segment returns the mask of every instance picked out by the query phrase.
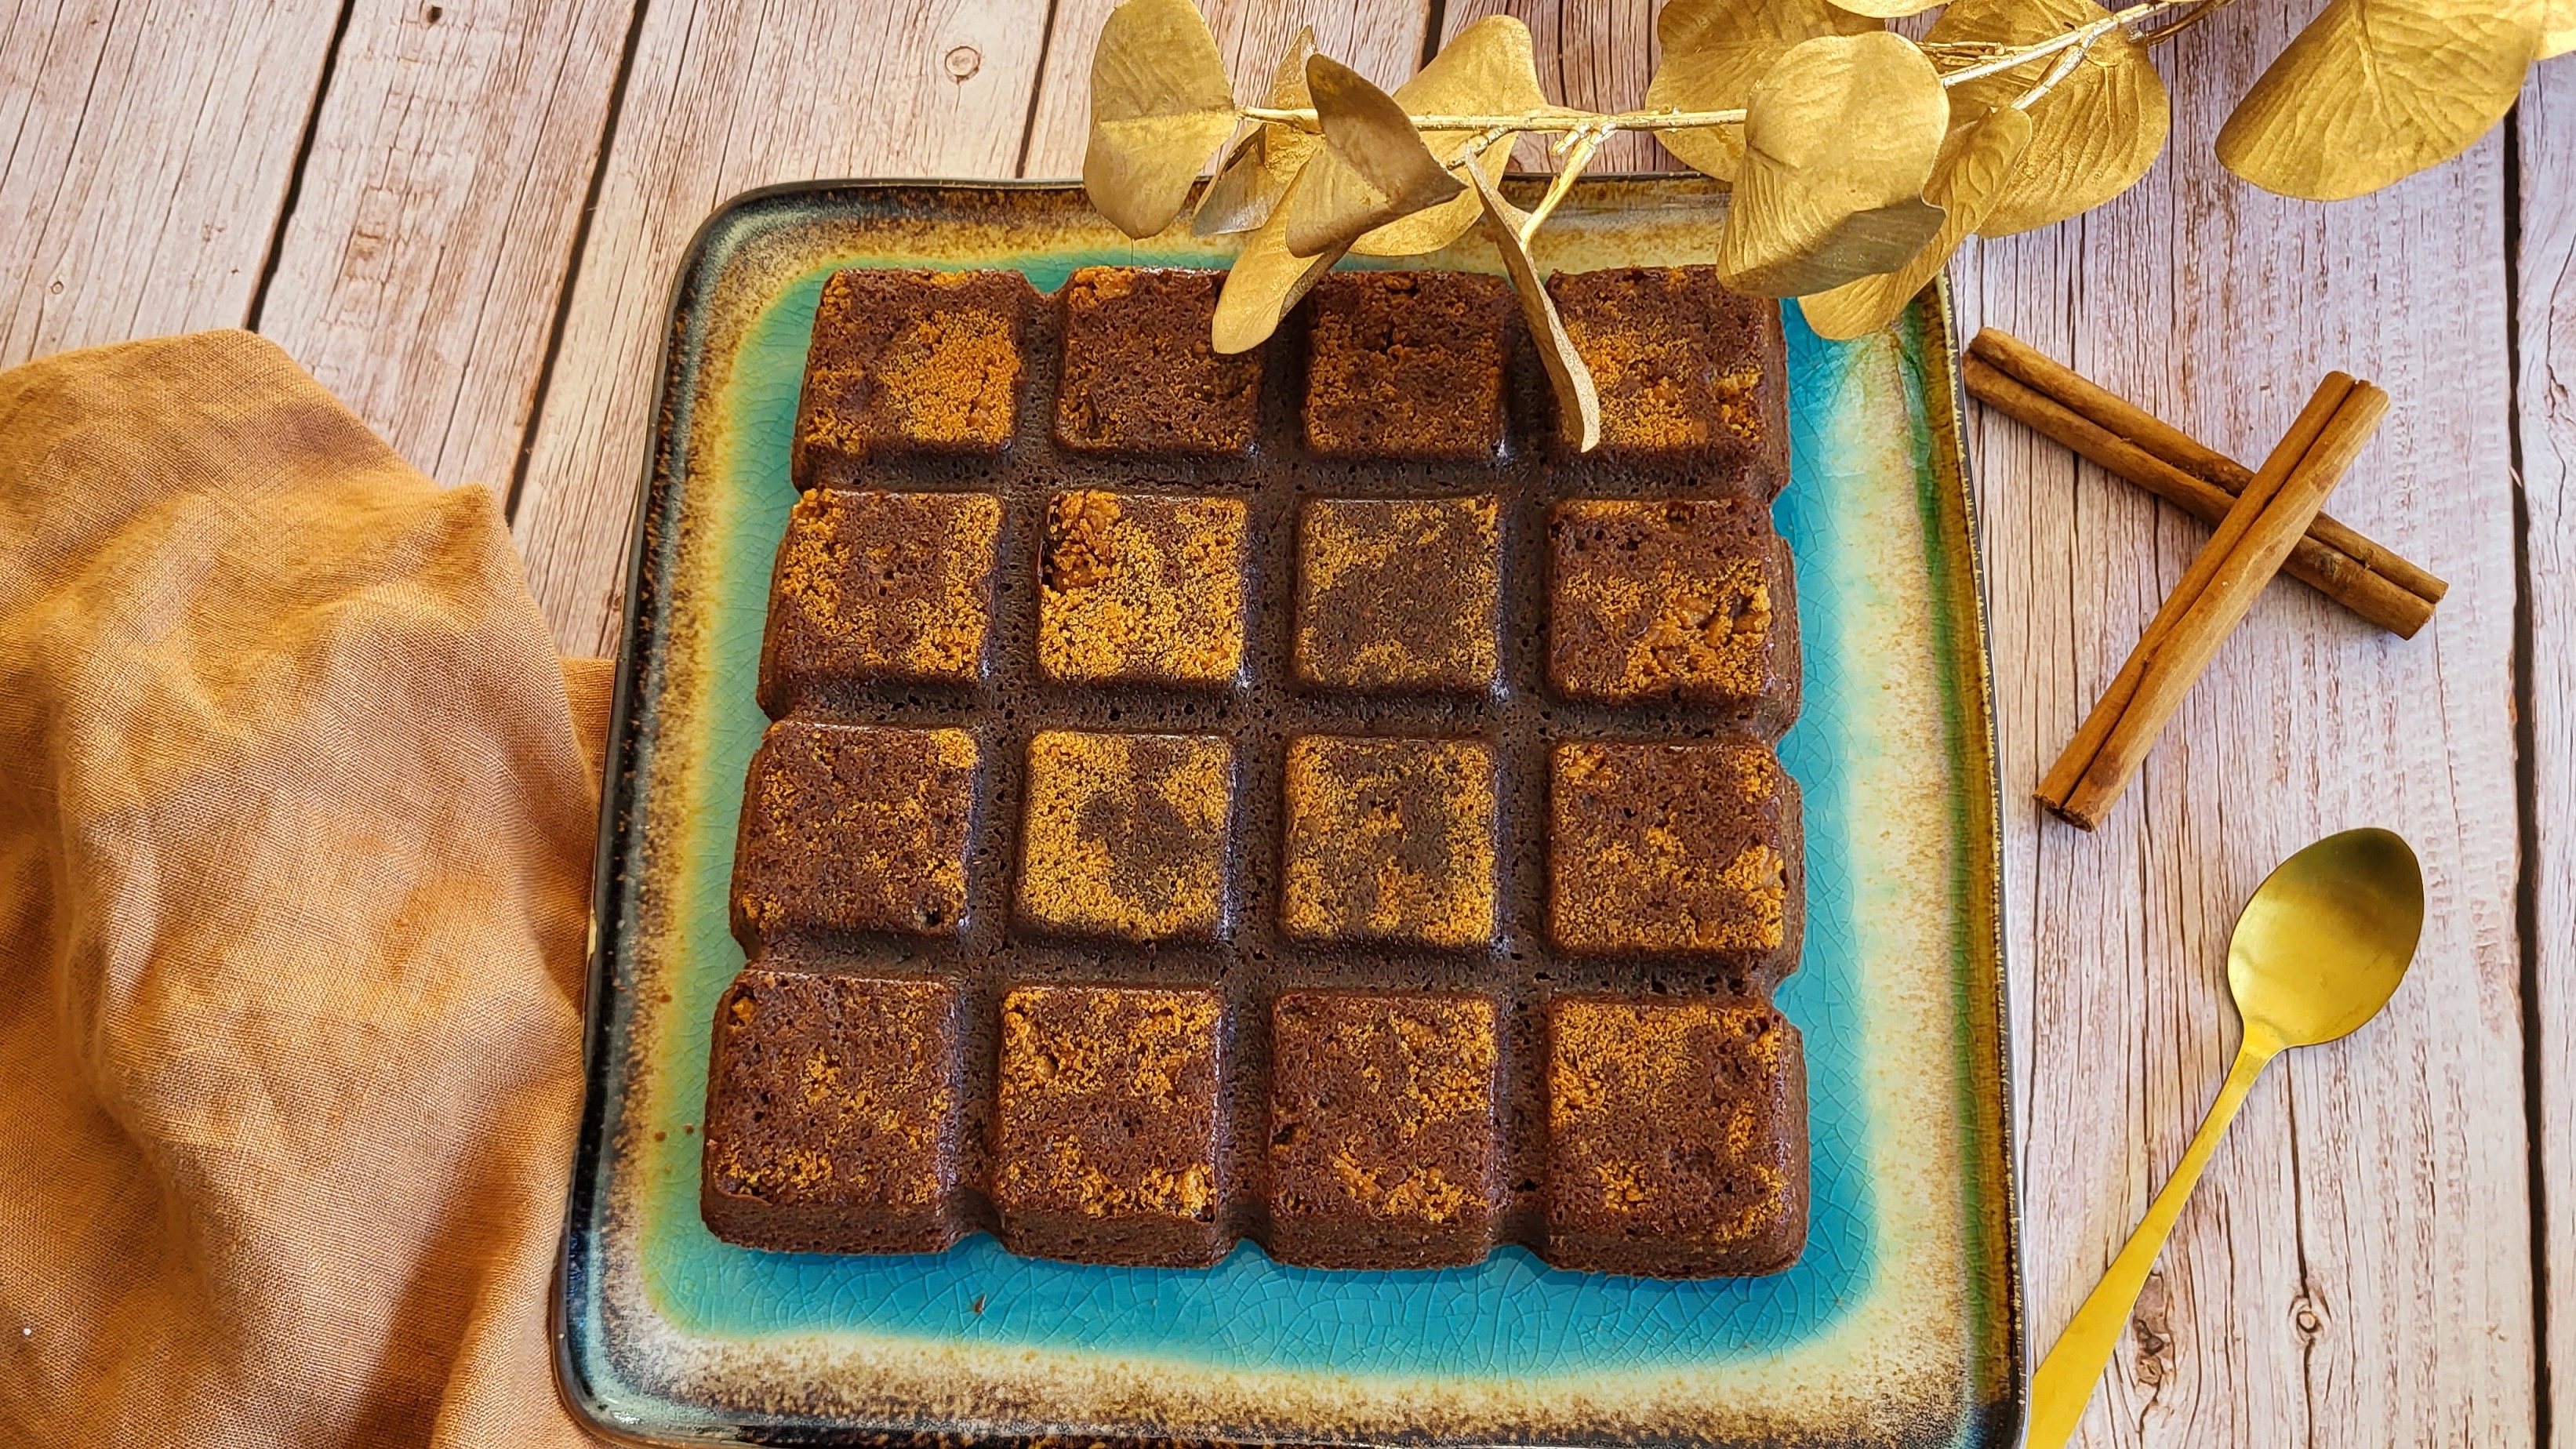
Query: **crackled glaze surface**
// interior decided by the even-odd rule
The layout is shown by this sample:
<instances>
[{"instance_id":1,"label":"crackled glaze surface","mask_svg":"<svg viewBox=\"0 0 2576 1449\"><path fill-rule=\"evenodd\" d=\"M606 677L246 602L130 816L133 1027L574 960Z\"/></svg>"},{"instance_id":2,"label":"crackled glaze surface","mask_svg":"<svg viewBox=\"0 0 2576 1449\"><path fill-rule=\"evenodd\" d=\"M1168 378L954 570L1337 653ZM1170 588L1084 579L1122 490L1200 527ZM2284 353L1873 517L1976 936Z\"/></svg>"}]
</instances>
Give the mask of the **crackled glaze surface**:
<instances>
[{"instance_id":1,"label":"crackled glaze surface","mask_svg":"<svg viewBox=\"0 0 2576 1449\"><path fill-rule=\"evenodd\" d=\"M697 1215L708 1014L743 960L726 927L726 896L745 765L766 723L752 695L772 556L794 500L786 470L805 342L824 277L841 265L1016 267L1049 292L1080 264L1213 262L1223 251L1171 236L1129 244L1064 188L874 186L788 190L746 197L709 223L683 277L621 678L618 776L605 826L590 1109L567 1238L559 1349L570 1394L603 1428L627 1436L1062 1434L1200 1440L1568 1442L1626 1436L1752 1443L2009 1443L2018 1420L2019 1309L2006 1141L1992 766L1973 548L1956 444L1945 319L1927 299L1892 333L1828 345L1789 318L1795 476L1774 517L1794 549L1805 658L1805 710L1779 752L1805 794L1808 908L1804 962L1776 998L1806 1042L1813 1169L1809 1247L1796 1268L1768 1278L1675 1282L1551 1271L1516 1247L1473 1267L1387 1274L1285 1269L1246 1244L1212 1270L1137 1270L1015 1259L980 1234L939 1256L838 1258L756 1253L716 1241ZM1723 199L1695 181L1586 181L1565 208L1541 260L1566 270L1707 259ZM1437 264L1496 271L1491 252L1471 241Z\"/></svg>"}]
</instances>

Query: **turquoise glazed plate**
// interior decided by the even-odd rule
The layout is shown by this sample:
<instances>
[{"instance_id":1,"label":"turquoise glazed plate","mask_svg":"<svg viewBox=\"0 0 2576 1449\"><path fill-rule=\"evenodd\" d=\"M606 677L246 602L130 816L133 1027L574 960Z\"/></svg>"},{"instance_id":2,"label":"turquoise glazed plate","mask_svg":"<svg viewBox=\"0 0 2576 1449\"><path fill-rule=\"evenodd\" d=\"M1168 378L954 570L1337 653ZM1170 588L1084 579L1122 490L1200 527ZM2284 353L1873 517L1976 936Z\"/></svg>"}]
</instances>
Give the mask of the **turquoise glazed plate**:
<instances>
[{"instance_id":1,"label":"turquoise glazed plate","mask_svg":"<svg viewBox=\"0 0 2576 1449\"><path fill-rule=\"evenodd\" d=\"M1771 1278L1674 1282L1554 1271L1514 1246L1469 1269L1366 1273L1285 1268L1247 1242L1213 1270L1144 1270L1018 1259L980 1234L935 1257L832 1257L761 1253L718 1242L699 1220L700 1126L713 1006L744 960L728 929L728 887L745 766L766 722L753 697L772 557L793 500L787 457L810 322L824 277L843 265L1019 269L1043 292L1090 262L1222 265L1229 248L1176 234L1131 243L1061 185L848 184L771 189L731 202L705 227L684 263L669 333L658 425L638 513L599 868L586 1105L560 1268L557 1363L566 1398L605 1434L645 1442L872 1443L1051 1438L1206 1443L2009 1445L2020 1430L2022 1348L1999 932L1997 802L1980 589L1946 306L1930 291L1888 332L1850 344L1819 341L1788 308L1794 477L1775 514L1796 555L1805 709L1779 750L1804 791L1808 913L1803 964L1776 995L1807 1044L1813 1165L1810 1238L1800 1263ZM1583 181L1543 235L1541 265L1571 270L1712 260L1725 194L1694 177ZM1498 272L1498 258L1472 238L1426 264Z\"/></svg>"}]
</instances>

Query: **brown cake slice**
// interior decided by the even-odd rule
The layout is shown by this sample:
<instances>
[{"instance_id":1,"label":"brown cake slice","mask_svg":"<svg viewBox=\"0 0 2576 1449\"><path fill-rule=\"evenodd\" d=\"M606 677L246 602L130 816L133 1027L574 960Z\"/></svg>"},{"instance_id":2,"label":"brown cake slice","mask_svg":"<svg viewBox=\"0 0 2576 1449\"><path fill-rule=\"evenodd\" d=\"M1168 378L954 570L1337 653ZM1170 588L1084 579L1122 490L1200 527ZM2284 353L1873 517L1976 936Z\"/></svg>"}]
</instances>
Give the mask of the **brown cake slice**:
<instances>
[{"instance_id":1,"label":"brown cake slice","mask_svg":"<svg viewBox=\"0 0 2576 1449\"><path fill-rule=\"evenodd\" d=\"M1063 349L1054 432L1059 445L1075 451L1217 457L1247 453L1255 442L1263 353L1217 354L1211 344L1211 322L1224 273L1211 270L1093 267L1076 270L1062 289Z\"/></svg>"},{"instance_id":2,"label":"brown cake slice","mask_svg":"<svg viewBox=\"0 0 2576 1449\"><path fill-rule=\"evenodd\" d=\"M1763 1274L1789 1268L1803 1251L1807 1225L1808 1167L1804 1062L1798 1033L1773 1007L1762 1003L1557 997L1548 1008L1548 1157L1543 1255L1558 1267L1668 1277Z\"/></svg>"},{"instance_id":3,"label":"brown cake slice","mask_svg":"<svg viewBox=\"0 0 2576 1449\"><path fill-rule=\"evenodd\" d=\"M992 1193L1004 1245L1014 1252L1089 1262L1194 1267L1216 1262L1232 1243L1222 1221L1226 1199L1222 1053L1224 1015L1221 997L1205 989L1030 985L1009 991L1002 1004Z\"/></svg>"},{"instance_id":4,"label":"brown cake slice","mask_svg":"<svg viewBox=\"0 0 2576 1449\"><path fill-rule=\"evenodd\" d=\"M957 1201L963 1050L959 994L945 982L812 974L756 964L742 971L718 1003L709 1072L702 1158L701 1212L712 1231L730 1243L782 1251L904 1253L944 1250L966 1230Z\"/></svg>"},{"instance_id":5,"label":"brown cake slice","mask_svg":"<svg viewBox=\"0 0 2576 1449\"><path fill-rule=\"evenodd\" d=\"M1016 271L898 271L852 268L827 278L818 304L797 415L790 470L799 489L850 483L865 460L921 454L1000 453L1016 432L1025 318L1037 295Z\"/></svg>"},{"instance_id":6,"label":"brown cake slice","mask_svg":"<svg viewBox=\"0 0 2576 1449\"><path fill-rule=\"evenodd\" d=\"M1291 992L1280 995L1272 1011L1270 1113L1270 1254L1282 1262L1317 1267L1414 1268L1475 1263L1490 1251L1501 1194L1495 1084L1500 1048L1495 1005L1478 996Z\"/></svg>"},{"instance_id":7,"label":"brown cake slice","mask_svg":"<svg viewBox=\"0 0 2576 1449\"><path fill-rule=\"evenodd\" d=\"M1484 496L1416 499L1314 499L1301 514L1294 653L1298 681L1310 687L1341 690L1489 691L1497 677L1500 602L1498 502Z\"/></svg>"},{"instance_id":8,"label":"brown cake slice","mask_svg":"<svg viewBox=\"0 0 2576 1449\"><path fill-rule=\"evenodd\" d=\"M1037 657L1039 672L1050 680L1072 683L1136 682L1185 687L1221 686L1235 679L1244 658L1244 570L1248 513L1242 500L1081 491L1055 495L1049 507L1041 572Z\"/></svg>"},{"instance_id":9,"label":"brown cake slice","mask_svg":"<svg viewBox=\"0 0 2576 1449\"><path fill-rule=\"evenodd\" d=\"M1581 955L1667 955L1722 963L1763 984L1794 966L1800 941L1803 849L1797 788L1766 744L1736 738L1692 743L1566 742L1552 750L1548 833L1549 935L1560 950Z\"/></svg>"},{"instance_id":10,"label":"brown cake slice","mask_svg":"<svg viewBox=\"0 0 2576 1449\"><path fill-rule=\"evenodd\" d=\"M1486 945L1495 934L1495 778L1491 750L1476 740L1373 738L1308 735L1291 740L1285 756L1281 924L1291 937L1316 941L1381 941L1450 948Z\"/></svg>"},{"instance_id":11,"label":"brown cake slice","mask_svg":"<svg viewBox=\"0 0 2576 1449\"><path fill-rule=\"evenodd\" d=\"M1306 447L1320 457L1491 463L1503 454L1507 437L1506 388L1509 330L1518 322L1507 284L1497 277L1455 272L1334 272L1321 279L1306 305L1311 319L1304 424Z\"/></svg>"},{"instance_id":12,"label":"brown cake slice","mask_svg":"<svg viewBox=\"0 0 2576 1449\"><path fill-rule=\"evenodd\" d=\"M1633 703L1670 699L1719 707L1773 725L1784 724L1798 712L1801 670L1791 558L1761 504L1735 496L1714 498L1568 499L1555 504L1548 519L1550 553L1548 667L1550 689L1568 700Z\"/></svg>"},{"instance_id":13,"label":"brown cake slice","mask_svg":"<svg viewBox=\"0 0 2576 1449\"><path fill-rule=\"evenodd\" d=\"M1044 932L1140 941L1214 941L1225 924L1224 886L1229 854L1233 755L1224 737L1043 731L1029 745L1017 913L1021 921Z\"/></svg>"},{"instance_id":14,"label":"brown cake slice","mask_svg":"<svg viewBox=\"0 0 2576 1449\"><path fill-rule=\"evenodd\" d=\"M1698 476L1738 479L1755 498L1766 503L1789 481L1785 344L1779 302L1736 294L1721 283L1713 266L1686 266L1555 273L1546 283L1572 340L1595 380L1602 412L1601 454L1609 459L1691 465Z\"/></svg>"},{"instance_id":15,"label":"brown cake slice","mask_svg":"<svg viewBox=\"0 0 2576 1449\"><path fill-rule=\"evenodd\" d=\"M966 856L979 750L964 730L857 726L788 719L771 725L749 768L735 854L733 928L747 944L792 928L952 935L963 921L966 904Z\"/></svg>"},{"instance_id":16,"label":"brown cake slice","mask_svg":"<svg viewBox=\"0 0 2576 1449\"><path fill-rule=\"evenodd\" d=\"M801 495L793 510L775 562L761 664L761 703L773 714L784 713L807 687L840 681L972 685L981 675L991 621L996 542L1002 515L1000 499L982 493L908 493L824 488Z\"/></svg>"}]
</instances>

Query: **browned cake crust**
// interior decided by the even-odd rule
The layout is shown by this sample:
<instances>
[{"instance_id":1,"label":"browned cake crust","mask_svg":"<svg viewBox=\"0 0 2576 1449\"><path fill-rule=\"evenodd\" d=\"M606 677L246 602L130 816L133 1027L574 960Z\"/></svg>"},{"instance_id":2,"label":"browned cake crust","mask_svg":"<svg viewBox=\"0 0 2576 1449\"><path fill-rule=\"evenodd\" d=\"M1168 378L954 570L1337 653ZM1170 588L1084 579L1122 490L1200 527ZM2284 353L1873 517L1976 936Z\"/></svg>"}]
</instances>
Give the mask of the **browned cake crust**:
<instances>
[{"instance_id":1,"label":"browned cake crust","mask_svg":"<svg viewBox=\"0 0 2576 1449\"><path fill-rule=\"evenodd\" d=\"M1787 403L1781 313L1776 302L1737 294L1724 287L1712 266L1557 272L1546 283L1573 342L1594 377L1602 412L1602 454L1610 458L1718 467L1739 475L1756 496L1767 503L1789 481Z\"/></svg>"},{"instance_id":2,"label":"browned cake crust","mask_svg":"<svg viewBox=\"0 0 2576 1449\"><path fill-rule=\"evenodd\" d=\"M1766 1003L1800 951L1804 870L1798 794L1771 745L1799 707L1792 563L1767 514L1785 465L1779 330L1687 269L1557 279L1558 293L1620 347L1613 448L1582 455L1514 441L1553 436L1551 390L1504 282L1449 274L1342 274L1251 357L1218 361L1204 347L1215 276L1096 267L1039 307L1020 278L853 272L830 282L816 326L800 482L774 574L760 701L781 719L751 761L735 864L735 927L755 959L719 1020L709 1086L707 1222L733 1242L842 1251L917 1251L984 1229L1015 1251L1100 1263L1204 1266L1246 1238L1287 1263L1389 1269L1469 1263L1510 1242L1561 1266L1670 1276L1773 1271L1796 1259L1804 1228L1807 1144L1797 1039ZM860 1183L896 1207L829 1192Z\"/></svg>"},{"instance_id":3,"label":"browned cake crust","mask_svg":"<svg viewBox=\"0 0 2576 1449\"><path fill-rule=\"evenodd\" d=\"M1484 691L1497 679L1500 596L1498 499L1479 496L1423 499L1314 499L1301 510L1294 656L1300 682L1324 689Z\"/></svg>"},{"instance_id":4,"label":"browned cake crust","mask_svg":"<svg viewBox=\"0 0 2576 1449\"><path fill-rule=\"evenodd\" d=\"M1769 747L1748 738L1700 743L1560 742L1551 753L1549 848L1550 934L1557 948L1575 954L1672 955L1719 958L1765 983L1795 963L1801 927L1803 845L1797 789Z\"/></svg>"},{"instance_id":5,"label":"browned cake crust","mask_svg":"<svg viewBox=\"0 0 2576 1449\"><path fill-rule=\"evenodd\" d=\"M959 994L945 982L810 974L755 965L742 971L718 1003L709 1073L702 1159L701 1214L718 1236L743 1245L786 1251L897 1253L944 1250L966 1230L957 1202L963 1042Z\"/></svg>"},{"instance_id":6,"label":"browned cake crust","mask_svg":"<svg viewBox=\"0 0 2576 1449\"><path fill-rule=\"evenodd\" d=\"M761 702L772 714L783 714L811 686L838 681L971 685L980 678L990 627L995 550L1002 513L999 498L982 493L906 493L817 489L798 498L775 562L761 664Z\"/></svg>"},{"instance_id":7,"label":"browned cake crust","mask_svg":"<svg viewBox=\"0 0 2576 1449\"><path fill-rule=\"evenodd\" d=\"M1303 428L1308 449L1329 458L1399 458L1465 463L1495 461L1506 442L1505 371L1509 331L1520 324L1507 285L1498 277L1452 272L1335 272L1320 281L1307 304L1312 319Z\"/></svg>"},{"instance_id":8,"label":"browned cake crust","mask_svg":"<svg viewBox=\"0 0 2576 1449\"><path fill-rule=\"evenodd\" d=\"M1076 451L1205 456L1243 454L1254 445L1262 368L1260 351L1221 356L1212 349L1210 327L1223 274L1204 270L1085 267L1074 272L1062 290L1063 350L1054 427L1058 444Z\"/></svg>"},{"instance_id":9,"label":"browned cake crust","mask_svg":"<svg viewBox=\"0 0 2576 1449\"><path fill-rule=\"evenodd\" d=\"M799 489L849 483L865 460L911 454L999 453L1016 430L1025 316L1038 297L1015 271L917 272L846 269L827 278L816 314L791 455L791 470Z\"/></svg>"},{"instance_id":10,"label":"browned cake crust","mask_svg":"<svg viewBox=\"0 0 2576 1449\"><path fill-rule=\"evenodd\" d=\"M790 719L771 725L750 767L737 843L732 915L735 934L751 946L772 932L801 928L939 934L957 931L966 908L965 864L978 751L972 736L957 728L923 730L830 724Z\"/></svg>"},{"instance_id":11,"label":"browned cake crust","mask_svg":"<svg viewBox=\"0 0 2576 1449\"><path fill-rule=\"evenodd\" d=\"M1758 506L1739 496L1711 498L1567 499L1551 509L1548 656L1549 686L1563 698L1617 704L1672 697L1782 724L1797 713L1800 673L1793 570L1788 551Z\"/></svg>"},{"instance_id":12,"label":"browned cake crust","mask_svg":"<svg viewBox=\"0 0 2576 1449\"><path fill-rule=\"evenodd\" d=\"M1809 1182L1803 1055L1798 1032L1769 1004L1695 1000L1639 1001L1564 995L1548 1008L1548 1137L1546 1257L1560 1267L1669 1277L1778 1272L1795 1263L1805 1243Z\"/></svg>"},{"instance_id":13,"label":"browned cake crust","mask_svg":"<svg viewBox=\"0 0 2576 1449\"><path fill-rule=\"evenodd\" d=\"M1002 1004L992 1195L1004 1244L1014 1252L1092 1262L1201 1265L1221 1259L1232 1240L1223 1225L1222 1000L1210 990L1031 985L1009 992Z\"/></svg>"},{"instance_id":14,"label":"browned cake crust","mask_svg":"<svg viewBox=\"0 0 2576 1449\"><path fill-rule=\"evenodd\" d=\"M1384 941L1439 948L1485 947L1495 935L1495 773L1491 750L1481 741L1309 736L1289 742L1283 776L1285 815L1281 891L1281 926L1291 936L1313 941Z\"/></svg>"}]
</instances>

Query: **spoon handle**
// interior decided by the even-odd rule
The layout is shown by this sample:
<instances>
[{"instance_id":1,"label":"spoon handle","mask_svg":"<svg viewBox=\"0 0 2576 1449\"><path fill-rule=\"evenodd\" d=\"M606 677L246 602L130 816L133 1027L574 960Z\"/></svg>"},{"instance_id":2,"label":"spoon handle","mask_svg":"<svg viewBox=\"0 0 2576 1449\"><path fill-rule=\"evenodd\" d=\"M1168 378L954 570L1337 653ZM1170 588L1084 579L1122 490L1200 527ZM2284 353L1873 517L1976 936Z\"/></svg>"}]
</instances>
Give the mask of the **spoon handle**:
<instances>
[{"instance_id":1,"label":"spoon handle","mask_svg":"<svg viewBox=\"0 0 2576 1449\"><path fill-rule=\"evenodd\" d=\"M2157 1194L2139 1224L2033 1375L2030 1391L2030 1417L2025 1449L2059 1449L2069 1440L2113 1352L2146 1279L2214 1149L2278 1047L2249 1039L2239 1052L2224 1085L2167 1183Z\"/></svg>"}]
</instances>

